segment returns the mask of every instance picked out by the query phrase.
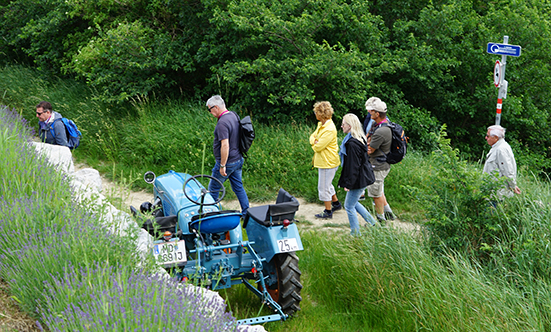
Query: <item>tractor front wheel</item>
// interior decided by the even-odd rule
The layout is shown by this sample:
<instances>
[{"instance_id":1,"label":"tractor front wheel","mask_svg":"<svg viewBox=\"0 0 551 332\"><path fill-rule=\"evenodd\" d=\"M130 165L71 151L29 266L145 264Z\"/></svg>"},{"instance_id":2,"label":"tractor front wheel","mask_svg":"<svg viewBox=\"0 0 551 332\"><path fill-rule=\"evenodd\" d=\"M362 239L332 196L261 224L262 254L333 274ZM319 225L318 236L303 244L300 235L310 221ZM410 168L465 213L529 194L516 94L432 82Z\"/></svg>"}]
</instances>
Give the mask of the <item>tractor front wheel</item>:
<instances>
[{"instance_id":1,"label":"tractor front wheel","mask_svg":"<svg viewBox=\"0 0 551 332\"><path fill-rule=\"evenodd\" d=\"M281 307L283 312L290 316L294 316L295 312L301 310L299 305L302 299L300 295L301 290L303 287L300 281L301 271L299 270L298 263L299 259L295 253L276 254L271 262L275 264L275 270L277 277L277 282L268 286L268 292L274 301L278 303Z\"/></svg>"}]
</instances>

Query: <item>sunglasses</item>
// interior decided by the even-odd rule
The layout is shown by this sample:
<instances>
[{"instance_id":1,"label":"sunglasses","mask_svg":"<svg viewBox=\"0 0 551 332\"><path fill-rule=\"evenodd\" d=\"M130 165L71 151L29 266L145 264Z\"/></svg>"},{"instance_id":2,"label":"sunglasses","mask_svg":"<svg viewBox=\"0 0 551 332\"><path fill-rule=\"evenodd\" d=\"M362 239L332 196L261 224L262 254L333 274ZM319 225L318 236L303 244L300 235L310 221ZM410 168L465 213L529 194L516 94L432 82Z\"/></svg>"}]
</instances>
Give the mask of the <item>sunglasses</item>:
<instances>
[{"instance_id":1,"label":"sunglasses","mask_svg":"<svg viewBox=\"0 0 551 332\"><path fill-rule=\"evenodd\" d=\"M214 106L208 107L208 108L209 113L212 109L212 108L216 107L216 105L212 105Z\"/></svg>"}]
</instances>

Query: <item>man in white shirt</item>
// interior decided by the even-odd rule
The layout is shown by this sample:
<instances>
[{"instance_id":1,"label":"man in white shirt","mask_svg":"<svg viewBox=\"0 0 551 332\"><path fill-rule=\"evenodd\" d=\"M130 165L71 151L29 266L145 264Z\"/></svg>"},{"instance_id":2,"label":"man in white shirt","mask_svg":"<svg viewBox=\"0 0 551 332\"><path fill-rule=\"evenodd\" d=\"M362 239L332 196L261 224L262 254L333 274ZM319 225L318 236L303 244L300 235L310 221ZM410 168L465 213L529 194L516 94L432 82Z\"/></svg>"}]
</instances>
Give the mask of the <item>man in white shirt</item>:
<instances>
[{"instance_id":1,"label":"man in white shirt","mask_svg":"<svg viewBox=\"0 0 551 332\"><path fill-rule=\"evenodd\" d=\"M483 172L491 174L497 171L500 177L507 177L507 186L498 191L498 195L503 195L511 198L514 194L520 194L521 191L516 184L517 168L513 152L509 144L505 140L505 128L498 125L494 125L487 128L487 132L486 139L491 148L487 156L486 163L485 161Z\"/></svg>"}]
</instances>

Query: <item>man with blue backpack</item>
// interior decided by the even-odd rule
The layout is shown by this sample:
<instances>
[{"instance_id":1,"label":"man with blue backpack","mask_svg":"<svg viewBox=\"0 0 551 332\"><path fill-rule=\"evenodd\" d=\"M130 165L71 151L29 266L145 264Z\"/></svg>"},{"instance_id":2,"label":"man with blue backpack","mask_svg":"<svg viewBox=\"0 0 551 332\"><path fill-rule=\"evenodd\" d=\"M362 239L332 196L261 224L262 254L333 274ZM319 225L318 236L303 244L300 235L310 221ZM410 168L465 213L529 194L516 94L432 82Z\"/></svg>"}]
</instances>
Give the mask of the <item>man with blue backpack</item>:
<instances>
[{"instance_id":1,"label":"man with blue backpack","mask_svg":"<svg viewBox=\"0 0 551 332\"><path fill-rule=\"evenodd\" d=\"M39 120L39 137L42 142L55 145L65 146L72 150L78 147L80 140L81 134L73 121L63 118L61 114L52 110L51 102L43 101L36 106L36 115Z\"/></svg>"}]
</instances>

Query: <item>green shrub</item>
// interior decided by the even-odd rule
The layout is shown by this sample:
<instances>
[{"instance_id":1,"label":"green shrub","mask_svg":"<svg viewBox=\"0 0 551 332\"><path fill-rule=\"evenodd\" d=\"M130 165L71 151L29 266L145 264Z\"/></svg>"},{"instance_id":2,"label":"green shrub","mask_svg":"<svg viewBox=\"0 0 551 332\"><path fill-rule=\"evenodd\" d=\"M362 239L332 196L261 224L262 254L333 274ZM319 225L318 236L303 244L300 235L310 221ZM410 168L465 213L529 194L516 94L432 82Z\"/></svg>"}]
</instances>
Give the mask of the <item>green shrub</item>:
<instances>
[{"instance_id":1,"label":"green shrub","mask_svg":"<svg viewBox=\"0 0 551 332\"><path fill-rule=\"evenodd\" d=\"M498 57L484 52L489 41L500 42L506 32L511 43L523 46L522 56L507 60L508 97L504 103L502 124L511 129L508 134L519 160L540 174L551 169L551 141L543 134L550 125L548 108L551 62L547 44L551 41L550 9L543 1L489 2L456 0L375 2L334 0L318 1L273 1L259 0L225 1L200 0L184 1L63 1L15 0L0 2L0 61L4 64L22 63L34 65L50 82L58 75L77 77L95 89L94 99L109 103L109 114L124 116L130 101L141 96L203 99L214 93L222 94L235 110L254 115L258 122L277 124L314 118L310 111L314 101L329 100L335 107L337 120L349 110L364 115L363 104L369 96L376 95L388 102L391 119L402 122L416 149L429 150L436 147L431 135L443 123L448 124L448 133L465 158L476 159L486 144L478 137L493 120L497 93L490 79L493 66ZM52 96L44 94L35 97L56 102Z\"/></svg>"},{"instance_id":2,"label":"green shrub","mask_svg":"<svg viewBox=\"0 0 551 332\"><path fill-rule=\"evenodd\" d=\"M488 177L484 177L479 168L460 159L458 151L450 146L450 140L446 138L445 125L440 132L439 143L441 147L430 156L431 166L425 170L430 180L423 184L423 188L412 186L406 186L412 196L418 200L426 214L426 224L430 235L429 239L431 247L441 253L446 253L451 250L459 252L465 255L487 260L489 258L486 249L493 246L503 230L500 226L504 214L492 206L492 194L495 187L501 185Z\"/></svg>"}]
</instances>

